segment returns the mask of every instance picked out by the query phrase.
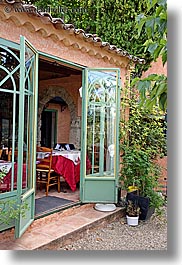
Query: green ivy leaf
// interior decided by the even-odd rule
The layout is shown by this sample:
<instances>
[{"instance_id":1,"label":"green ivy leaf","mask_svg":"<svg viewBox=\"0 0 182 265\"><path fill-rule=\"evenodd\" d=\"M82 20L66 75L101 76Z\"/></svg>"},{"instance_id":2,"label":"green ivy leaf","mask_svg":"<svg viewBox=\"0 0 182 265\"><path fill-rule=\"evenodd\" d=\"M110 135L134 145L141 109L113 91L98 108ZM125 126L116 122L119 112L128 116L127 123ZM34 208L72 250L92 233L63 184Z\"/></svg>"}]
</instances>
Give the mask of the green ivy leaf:
<instances>
[{"instance_id":1,"label":"green ivy leaf","mask_svg":"<svg viewBox=\"0 0 182 265\"><path fill-rule=\"evenodd\" d=\"M157 0L149 0L151 1L147 1L147 11L149 12L150 11L153 6L154 8L154 6L157 2Z\"/></svg>"},{"instance_id":2,"label":"green ivy leaf","mask_svg":"<svg viewBox=\"0 0 182 265\"><path fill-rule=\"evenodd\" d=\"M154 52L158 46L158 43L150 43L147 50L152 54L154 54Z\"/></svg>"},{"instance_id":3,"label":"green ivy leaf","mask_svg":"<svg viewBox=\"0 0 182 265\"><path fill-rule=\"evenodd\" d=\"M164 6L167 4L167 0L158 0L158 4Z\"/></svg>"},{"instance_id":4,"label":"green ivy leaf","mask_svg":"<svg viewBox=\"0 0 182 265\"><path fill-rule=\"evenodd\" d=\"M167 52L165 52L162 54L162 58L163 66L164 66L167 61Z\"/></svg>"},{"instance_id":5,"label":"green ivy leaf","mask_svg":"<svg viewBox=\"0 0 182 265\"><path fill-rule=\"evenodd\" d=\"M167 107L167 93L165 92L161 94L159 100L159 105L162 110L165 111Z\"/></svg>"},{"instance_id":6,"label":"green ivy leaf","mask_svg":"<svg viewBox=\"0 0 182 265\"><path fill-rule=\"evenodd\" d=\"M163 47L164 46L160 45L154 50L153 54L154 60L155 62L156 60L159 56L160 53L163 48Z\"/></svg>"},{"instance_id":7,"label":"green ivy leaf","mask_svg":"<svg viewBox=\"0 0 182 265\"><path fill-rule=\"evenodd\" d=\"M159 16L162 11L163 11L163 7L162 6L158 6L156 12L156 16Z\"/></svg>"},{"instance_id":8,"label":"green ivy leaf","mask_svg":"<svg viewBox=\"0 0 182 265\"><path fill-rule=\"evenodd\" d=\"M148 18L145 24L145 29L148 36L150 38L154 36L155 22L156 19L153 17L149 17L151 18Z\"/></svg>"},{"instance_id":9,"label":"green ivy leaf","mask_svg":"<svg viewBox=\"0 0 182 265\"><path fill-rule=\"evenodd\" d=\"M150 74L149 76L145 78L145 80L149 80L154 81L158 79L160 77L156 74Z\"/></svg>"},{"instance_id":10,"label":"green ivy leaf","mask_svg":"<svg viewBox=\"0 0 182 265\"><path fill-rule=\"evenodd\" d=\"M137 77L133 79L131 83L131 87L133 87L137 84L140 79L141 78Z\"/></svg>"}]
</instances>

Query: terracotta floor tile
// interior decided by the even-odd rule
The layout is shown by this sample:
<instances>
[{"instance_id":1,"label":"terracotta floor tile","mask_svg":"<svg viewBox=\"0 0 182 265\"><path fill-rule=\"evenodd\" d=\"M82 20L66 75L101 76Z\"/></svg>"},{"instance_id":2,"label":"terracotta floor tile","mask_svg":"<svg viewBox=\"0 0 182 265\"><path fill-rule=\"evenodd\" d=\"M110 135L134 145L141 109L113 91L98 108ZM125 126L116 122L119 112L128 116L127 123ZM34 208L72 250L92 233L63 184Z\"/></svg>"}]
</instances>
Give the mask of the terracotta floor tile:
<instances>
[{"instance_id":1,"label":"terracotta floor tile","mask_svg":"<svg viewBox=\"0 0 182 265\"><path fill-rule=\"evenodd\" d=\"M5 243L0 243L0 249L3 250L28 250L22 246L17 244L13 242L3 242Z\"/></svg>"},{"instance_id":2,"label":"terracotta floor tile","mask_svg":"<svg viewBox=\"0 0 182 265\"><path fill-rule=\"evenodd\" d=\"M55 238L53 237L55 236L50 237L49 235L41 233L41 232L39 233L35 231L30 232L32 233L27 233L23 234L23 236L15 241L14 244L16 244L25 248L26 249L30 249L28 250L34 249L44 244L48 243Z\"/></svg>"},{"instance_id":3,"label":"terracotta floor tile","mask_svg":"<svg viewBox=\"0 0 182 265\"><path fill-rule=\"evenodd\" d=\"M62 190L59 194L57 191L58 190L52 189L55 187L52 187L49 192L48 195L51 196L55 196L61 198L67 199L77 202L75 201L79 201L80 196L80 192L78 188L77 189L77 190L73 192L74 191L72 191L68 188L63 188L65 192L62 192ZM45 194L44 190L40 191L41 190L37 190L36 193L36 199L40 198L44 196L45 196Z\"/></svg>"},{"instance_id":4,"label":"terracotta floor tile","mask_svg":"<svg viewBox=\"0 0 182 265\"><path fill-rule=\"evenodd\" d=\"M82 211L79 213L77 213L77 216L84 217L85 217L93 221L94 220L96 220L106 216L111 213L105 212L101 212L94 210L96 209L91 208L90 209L86 209Z\"/></svg>"},{"instance_id":5,"label":"terracotta floor tile","mask_svg":"<svg viewBox=\"0 0 182 265\"><path fill-rule=\"evenodd\" d=\"M41 228L34 230L37 232L42 233L43 230L43 233L49 235L51 239L52 236L55 240L56 239L73 231L73 228L68 225L65 224L63 225L57 223L55 224Z\"/></svg>"},{"instance_id":6,"label":"terracotta floor tile","mask_svg":"<svg viewBox=\"0 0 182 265\"><path fill-rule=\"evenodd\" d=\"M91 222L90 219L86 218L87 217L77 216L75 214L74 218L73 216L70 216L66 218L64 218L61 220L61 224L64 225L68 225L74 229L76 229L84 226L85 225L90 223Z\"/></svg>"}]
</instances>

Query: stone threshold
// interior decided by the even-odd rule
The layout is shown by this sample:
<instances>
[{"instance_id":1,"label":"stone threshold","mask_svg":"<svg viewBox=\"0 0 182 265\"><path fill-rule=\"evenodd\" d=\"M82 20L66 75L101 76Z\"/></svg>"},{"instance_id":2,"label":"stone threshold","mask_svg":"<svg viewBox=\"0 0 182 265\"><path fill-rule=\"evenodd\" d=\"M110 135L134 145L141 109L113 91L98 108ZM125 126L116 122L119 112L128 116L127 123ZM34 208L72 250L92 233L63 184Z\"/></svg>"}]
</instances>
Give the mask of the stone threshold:
<instances>
[{"instance_id":1,"label":"stone threshold","mask_svg":"<svg viewBox=\"0 0 182 265\"><path fill-rule=\"evenodd\" d=\"M113 222L125 216L125 209L120 207L117 207L116 211L110 212L99 212L99 213L94 209L93 211L93 205L91 205L87 206L91 209L87 210L86 209L85 213L96 211L98 216L94 221L90 222L86 222L84 225L76 227L70 232L40 247L36 248L36 250L54 250L59 246L60 248L72 243L77 240L84 237L84 235L88 234L93 231L95 231L104 227L109 223Z\"/></svg>"},{"instance_id":2,"label":"stone threshold","mask_svg":"<svg viewBox=\"0 0 182 265\"><path fill-rule=\"evenodd\" d=\"M18 239L14 239L14 229L0 233L0 249L3 250L53 250L58 246L62 247L78 239L82 238L86 234L90 232L101 228L112 222L121 218L125 215L125 208L117 207L115 211L109 212L103 212L95 210L94 207L95 204L85 204L81 205L77 205L70 208L50 215L39 219L35 220L32 224L22 236L22 237Z\"/></svg>"}]
</instances>

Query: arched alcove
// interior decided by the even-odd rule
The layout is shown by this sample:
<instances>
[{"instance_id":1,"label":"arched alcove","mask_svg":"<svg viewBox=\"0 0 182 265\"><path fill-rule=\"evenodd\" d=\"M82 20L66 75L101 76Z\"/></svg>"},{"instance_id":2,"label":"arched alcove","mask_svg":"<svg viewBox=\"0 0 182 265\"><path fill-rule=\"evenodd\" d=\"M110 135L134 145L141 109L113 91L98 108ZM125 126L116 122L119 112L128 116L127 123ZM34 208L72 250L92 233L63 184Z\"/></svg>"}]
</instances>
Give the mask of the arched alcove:
<instances>
[{"instance_id":1,"label":"arched alcove","mask_svg":"<svg viewBox=\"0 0 182 265\"><path fill-rule=\"evenodd\" d=\"M75 114L77 113L76 106L70 94L62 87L52 86L48 86L50 87L46 88L40 92L39 93L38 112L38 122L37 139L37 143L39 146L41 139L41 130L40 132L41 124L41 114L47 102L56 97L61 97L67 104L70 111L71 122L70 127L69 142L74 144L77 148L80 148L80 144L81 138L80 140L81 130L81 122L80 118Z\"/></svg>"}]
</instances>

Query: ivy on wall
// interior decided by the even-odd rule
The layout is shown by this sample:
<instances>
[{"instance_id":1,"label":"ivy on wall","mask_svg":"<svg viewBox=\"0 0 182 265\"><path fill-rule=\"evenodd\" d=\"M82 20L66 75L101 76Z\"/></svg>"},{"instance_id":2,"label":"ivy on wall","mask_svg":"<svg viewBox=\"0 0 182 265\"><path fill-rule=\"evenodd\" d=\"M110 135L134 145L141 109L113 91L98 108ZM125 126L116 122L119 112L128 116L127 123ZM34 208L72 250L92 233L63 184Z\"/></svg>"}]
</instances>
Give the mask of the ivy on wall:
<instances>
[{"instance_id":1,"label":"ivy on wall","mask_svg":"<svg viewBox=\"0 0 182 265\"><path fill-rule=\"evenodd\" d=\"M137 56L146 60L146 65L138 65L136 71L136 75L139 76L141 75L141 70L145 70L148 69L151 58L150 53L145 51L145 47L143 45L147 39L147 35L144 29L141 32L139 37L138 34L138 30L136 26L136 19L139 14L147 10L147 5L145 1L135 0L73 0L52 0L54 1L47 0L45 1L41 0L36 1L30 1L35 5L41 9L44 10L49 7L48 12L49 10L53 17L61 17L65 23L72 23L76 28L80 28L84 30L88 33L95 34L103 39L101 41L106 41L113 45L115 45L119 48L125 50L131 54Z\"/></svg>"},{"instance_id":2,"label":"ivy on wall","mask_svg":"<svg viewBox=\"0 0 182 265\"><path fill-rule=\"evenodd\" d=\"M39 0L31 2L38 7L43 8L51 7L51 15L55 17L62 17L65 23L70 23L74 24L76 28L80 28L84 30L88 33L95 34L103 39L102 40L125 50L131 54L145 59L146 63L141 65L137 64L131 78L141 78L142 72L147 70L149 67L151 62L156 60L160 56L162 56L163 64L167 61L167 0L147 0L143 1L137 0L57 0ZM143 101L146 101L147 93L153 91L152 92L147 103L149 107L158 104L164 112L167 108L167 78L156 75L157 76L149 76L150 80L143 80L144 84L150 84L144 89L146 90L145 97L141 97ZM141 81L138 88L140 90Z\"/></svg>"}]
</instances>

